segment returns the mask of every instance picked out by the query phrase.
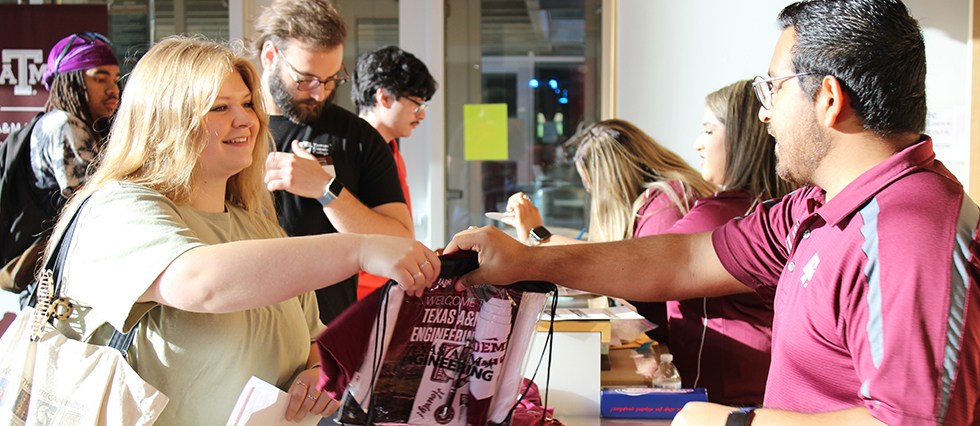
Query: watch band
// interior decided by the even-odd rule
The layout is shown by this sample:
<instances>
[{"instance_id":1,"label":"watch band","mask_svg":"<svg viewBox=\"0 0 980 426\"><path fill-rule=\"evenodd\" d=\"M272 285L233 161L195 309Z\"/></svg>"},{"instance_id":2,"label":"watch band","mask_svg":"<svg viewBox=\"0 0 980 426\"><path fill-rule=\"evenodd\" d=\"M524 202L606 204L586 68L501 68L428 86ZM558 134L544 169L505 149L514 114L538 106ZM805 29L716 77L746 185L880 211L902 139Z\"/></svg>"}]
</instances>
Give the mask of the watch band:
<instances>
[{"instance_id":1,"label":"watch band","mask_svg":"<svg viewBox=\"0 0 980 426\"><path fill-rule=\"evenodd\" d=\"M317 199L322 206L326 206L335 199L339 197L344 188L343 184L335 177L328 182L326 187L325 192L322 196Z\"/></svg>"},{"instance_id":2,"label":"watch band","mask_svg":"<svg viewBox=\"0 0 980 426\"><path fill-rule=\"evenodd\" d=\"M754 411L757 407L747 407L735 411L731 411L727 418L725 426L749 426L753 417Z\"/></svg>"},{"instance_id":3,"label":"watch band","mask_svg":"<svg viewBox=\"0 0 980 426\"><path fill-rule=\"evenodd\" d=\"M548 229L543 226L539 226L531 229L529 233L528 245L533 247L542 243L553 235Z\"/></svg>"}]
</instances>

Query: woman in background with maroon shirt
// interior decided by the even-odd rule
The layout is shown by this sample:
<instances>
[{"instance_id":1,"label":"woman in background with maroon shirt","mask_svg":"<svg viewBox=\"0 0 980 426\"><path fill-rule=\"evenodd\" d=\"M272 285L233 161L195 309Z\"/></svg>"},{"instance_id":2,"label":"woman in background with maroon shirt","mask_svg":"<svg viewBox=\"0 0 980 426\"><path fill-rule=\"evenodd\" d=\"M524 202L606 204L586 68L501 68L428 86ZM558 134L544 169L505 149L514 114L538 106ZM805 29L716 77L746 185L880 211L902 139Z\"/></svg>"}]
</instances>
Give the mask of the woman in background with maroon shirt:
<instances>
[{"instance_id":1,"label":"woman in background with maroon shirt","mask_svg":"<svg viewBox=\"0 0 980 426\"><path fill-rule=\"evenodd\" d=\"M616 241L641 236L664 233L689 211L697 200L716 192L717 186L707 181L678 155L662 146L635 125L623 120L613 119L598 122L579 131L568 144L577 146L575 163L585 188L591 194L588 242ZM518 192L510 197L507 207L508 215L502 222L516 227L518 238L525 244L536 243L535 239L530 237L530 230L542 226L542 219L538 210L523 193ZM660 327L646 333L652 338L667 344L667 310L665 302L632 302L636 311ZM559 235L542 238L541 245L552 245L578 243L584 242Z\"/></svg>"},{"instance_id":2,"label":"woman in background with maroon shirt","mask_svg":"<svg viewBox=\"0 0 980 426\"><path fill-rule=\"evenodd\" d=\"M754 292L728 296L667 302L669 338L669 347L685 387L706 387L710 401L734 405L757 406L762 404L770 361L771 331L773 314L772 303ZM742 80L706 96L703 130L694 145L703 160L702 177L722 187L721 191L697 201L690 211L665 233L693 233L710 231L734 218L750 214L757 204L769 199L782 197L795 189L794 185L779 178L776 173L775 141L757 116L761 105L754 93L751 80Z\"/></svg>"},{"instance_id":3,"label":"woman in background with maroon shirt","mask_svg":"<svg viewBox=\"0 0 980 426\"><path fill-rule=\"evenodd\" d=\"M577 146L575 163L586 191L592 194L591 200L588 242L617 241L633 237L637 232L660 233L668 229L689 210L695 201L714 192L716 187L704 179L678 155L659 144L651 137L631 123L623 120L613 119L598 122L579 131L568 144ZM518 239L528 245L530 230L543 224L539 211L525 194L517 192L508 199L507 216L501 221L516 228ZM580 243L585 242L555 234L539 243L543 245Z\"/></svg>"}]
</instances>

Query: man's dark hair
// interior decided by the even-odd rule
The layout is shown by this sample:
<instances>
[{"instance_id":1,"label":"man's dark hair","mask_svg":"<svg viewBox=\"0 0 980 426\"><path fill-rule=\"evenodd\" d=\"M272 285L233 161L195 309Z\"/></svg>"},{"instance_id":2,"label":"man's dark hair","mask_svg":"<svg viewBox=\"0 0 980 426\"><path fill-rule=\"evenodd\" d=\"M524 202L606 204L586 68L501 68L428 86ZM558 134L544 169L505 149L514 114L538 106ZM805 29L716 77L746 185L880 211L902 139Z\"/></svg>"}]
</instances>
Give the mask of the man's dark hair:
<instances>
[{"instance_id":1,"label":"man's dark hair","mask_svg":"<svg viewBox=\"0 0 980 426\"><path fill-rule=\"evenodd\" d=\"M797 34L792 52L792 62L795 73L815 73L800 78L802 88L810 97L815 99L822 76L830 75L836 78L850 98L851 106L862 121L865 128L882 137L907 133L920 134L924 131L926 118L926 100L925 87L926 61L924 41L918 24L901 0L812 0L793 3L782 10L778 21L782 30L792 26Z\"/></svg>"},{"instance_id":2,"label":"man's dark hair","mask_svg":"<svg viewBox=\"0 0 980 426\"><path fill-rule=\"evenodd\" d=\"M351 98L358 110L374 107L376 103L375 94L379 88L388 92L397 99L403 96L410 96L422 98L427 102L437 90L438 85L429 72L425 64L415 56L395 46L385 46L361 55L352 78Z\"/></svg>"},{"instance_id":3,"label":"man's dark hair","mask_svg":"<svg viewBox=\"0 0 980 426\"><path fill-rule=\"evenodd\" d=\"M297 41L307 48L330 50L343 45L347 36L347 30L342 18L332 4L326 0L275 0L272 5L264 9L255 22L255 33L252 40L253 54L259 55L265 41L272 39L279 49L288 49L288 44Z\"/></svg>"},{"instance_id":4,"label":"man's dark hair","mask_svg":"<svg viewBox=\"0 0 980 426\"><path fill-rule=\"evenodd\" d=\"M80 70L56 74L51 84L50 93L45 105L45 112L49 112L56 109L64 111L70 115L74 116L90 126L94 125L94 118L91 113L88 101L88 95L84 78L84 71Z\"/></svg>"}]
</instances>

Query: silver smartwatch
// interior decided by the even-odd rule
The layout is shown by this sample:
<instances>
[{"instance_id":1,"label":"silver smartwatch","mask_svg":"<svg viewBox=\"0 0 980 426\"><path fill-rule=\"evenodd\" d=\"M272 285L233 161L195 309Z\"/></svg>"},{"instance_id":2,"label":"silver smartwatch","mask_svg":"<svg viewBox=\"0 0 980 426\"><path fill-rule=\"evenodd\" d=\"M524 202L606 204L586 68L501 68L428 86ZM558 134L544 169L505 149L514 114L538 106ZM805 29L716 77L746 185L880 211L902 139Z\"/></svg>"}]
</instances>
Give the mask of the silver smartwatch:
<instances>
[{"instance_id":1,"label":"silver smartwatch","mask_svg":"<svg viewBox=\"0 0 980 426\"><path fill-rule=\"evenodd\" d=\"M322 196L317 199L322 206L326 206L335 199L339 197L344 188L343 184L334 176L327 184L325 192Z\"/></svg>"},{"instance_id":2,"label":"silver smartwatch","mask_svg":"<svg viewBox=\"0 0 980 426\"><path fill-rule=\"evenodd\" d=\"M734 411L730 411L725 426L749 426L754 416L754 411L757 407L746 407Z\"/></svg>"},{"instance_id":3,"label":"silver smartwatch","mask_svg":"<svg viewBox=\"0 0 980 426\"><path fill-rule=\"evenodd\" d=\"M552 233L543 226L539 226L531 229L529 233L528 244L530 247L536 246L544 242L552 236Z\"/></svg>"}]
</instances>

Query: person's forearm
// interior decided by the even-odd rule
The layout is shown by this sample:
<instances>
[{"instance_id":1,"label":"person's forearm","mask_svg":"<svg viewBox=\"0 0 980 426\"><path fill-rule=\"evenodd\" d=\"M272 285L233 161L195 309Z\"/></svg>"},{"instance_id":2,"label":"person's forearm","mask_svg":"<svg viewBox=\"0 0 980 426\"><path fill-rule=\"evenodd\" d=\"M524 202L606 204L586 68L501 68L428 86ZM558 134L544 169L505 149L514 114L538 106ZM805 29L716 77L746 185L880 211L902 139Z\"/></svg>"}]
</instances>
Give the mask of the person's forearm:
<instances>
[{"instance_id":1,"label":"person's forearm","mask_svg":"<svg viewBox=\"0 0 980 426\"><path fill-rule=\"evenodd\" d=\"M331 234L325 235L242 241L197 247L182 254L159 276L153 287L157 292L144 296L151 300L186 311L218 313L238 311L274 304L313 290L334 284L357 273L359 269L359 251L364 236L351 234Z\"/></svg>"},{"instance_id":2,"label":"person's forearm","mask_svg":"<svg viewBox=\"0 0 980 426\"><path fill-rule=\"evenodd\" d=\"M335 228L342 233L373 234L396 236L414 239L414 228L407 207L404 203L389 203L373 209L369 208L347 191L343 191L342 195L328 204L323 210Z\"/></svg>"},{"instance_id":3,"label":"person's forearm","mask_svg":"<svg viewBox=\"0 0 980 426\"><path fill-rule=\"evenodd\" d=\"M860 406L838 411L821 413L803 413L764 408L755 410L752 414L751 426L812 426L835 425L860 426L879 426L884 424L871 416L866 407ZM705 402L688 402L675 417L671 426L719 426L724 424L732 411L737 408L718 404Z\"/></svg>"},{"instance_id":4,"label":"person's forearm","mask_svg":"<svg viewBox=\"0 0 980 426\"><path fill-rule=\"evenodd\" d=\"M579 240L567 237L560 235L555 235L553 234L548 240L540 244L540 246L556 246L574 244L579 244L586 243L586 241Z\"/></svg>"},{"instance_id":5,"label":"person's forearm","mask_svg":"<svg viewBox=\"0 0 980 426\"><path fill-rule=\"evenodd\" d=\"M571 288L638 301L681 300L694 297L715 296L750 291L746 287L732 278L720 263L711 245L710 233L683 235L664 235L598 244L576 244L560 246L543 247L539 250L529 250L528 263L523 269L533 276L529 279L553 282Z\"/></svg>"},{"instance_id":6,"label":"person's forearm","mask_svg":"<svg viewBox=\"0 0 980 426\"><path fill-rule=\"evenodd\" d=\"M408 294L417 295L437 279L440 268L439 258L418 241L387 236L334 233L310 236L240 241L195 247L178 256L139 298L137 302L155 302L190 312L224 313L250 309L275 304L313 290L333 285L355 274L360 270L395 280Z\"/></svg>"},{"instance_id":7,"label":"person's forearm","mask_svg":"<svg viewBox=\"0 0 980 426\"><path fill-rule=\"evenodd\" d=\"M641 301L681 300L696 297L718 296L752 291L747 287L735 280L722 265L714 250L710 233L658 235L615 242L578 244L538 247L526 247L496 228L488 226L480 229L469 229L458 233L444 250L448 254L460 250L470 250L478 252L480 267L461 277L455 287L460 290L473 285L484 284L507 285L522 281L545 281L584 291Z\"/></svg>"},{"instance_id":8,"label":"person's forearm","mask_svg":"<svg viewBox=\"0 0 980 426\"><path fill-rule=\"evenodd\" d=\"M811 426L836 425L859 426L879 426L885 424L872 417L866 407L855 407L847 410L814 414L808 414L772 409L760 409L755 411L751 426Z\"/></svg>"}]
</instances>

